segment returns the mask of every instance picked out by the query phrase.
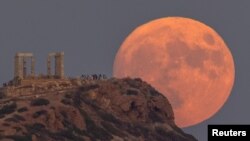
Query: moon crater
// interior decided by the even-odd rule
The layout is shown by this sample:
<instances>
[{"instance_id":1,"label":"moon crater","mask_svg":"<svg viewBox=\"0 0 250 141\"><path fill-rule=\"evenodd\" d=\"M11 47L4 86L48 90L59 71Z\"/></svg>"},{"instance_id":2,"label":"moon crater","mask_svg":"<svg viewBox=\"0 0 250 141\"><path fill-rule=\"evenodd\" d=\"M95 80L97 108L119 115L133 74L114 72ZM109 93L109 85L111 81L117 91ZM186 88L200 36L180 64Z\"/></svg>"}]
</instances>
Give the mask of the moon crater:
<instances>
[{"instance_id":1,"label":"moon crater","mask_svg":"<svg viewBox=\"0 0 250 141\"><path fill-rule=\"evenodd\" d=\"M214 45L215 43L215 41L212 35L210 34L204 34L204 38L205 42L209 45Z\"/></svg>"}]
</instances>

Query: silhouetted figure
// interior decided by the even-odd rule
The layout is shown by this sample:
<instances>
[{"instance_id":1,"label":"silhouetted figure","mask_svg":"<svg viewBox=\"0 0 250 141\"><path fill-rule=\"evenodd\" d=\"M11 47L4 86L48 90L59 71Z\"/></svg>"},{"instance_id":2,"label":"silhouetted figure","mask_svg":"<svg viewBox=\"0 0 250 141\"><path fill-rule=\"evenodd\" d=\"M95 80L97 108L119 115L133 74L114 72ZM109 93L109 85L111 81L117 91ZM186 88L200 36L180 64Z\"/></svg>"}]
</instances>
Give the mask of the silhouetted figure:
<instances>
[{"instance_id":1,"label":"silhouetted figure","mask_svg":"<svg viewBox=\"0 0 250 141\"><path fill-rule=\"evenodd\" d=\"M107 79L107 76L104 74L98 74L86 75L82 74L80 77L81 79L86 80L102 80Z\"/></svg>"},{"instance_id":2,"label":"silhouetted figure","mask_svg":"<svg viewBox=\"0 0 250 141\"><path fill-rule=\"evenodd\" d=\"M103 79L107 79L107 76L104 74L102 75Z\"/></svg>"},{"instance_id":3,"label":"silhouetted figure","mask_svg":"<svg viewBox=\"0 0 250 141\"><path fill-rule=\"evenodd\" d=\"M81 79L85 79L83 80L87 79L86 75L81 75Z\"/></svg>"},{"instance_id":4,"label":"silhouetted figure","mask_svg":"<svg viewBox=\"0 0 250 141\"><path fill-rule=\"evenodd\" d=\"M102 79L102 75L100 73L98 76L98 80L101 80Z\"/></svg>"},{"instance_id":5,"label":"silhouetted figure","mask_svg":"<svg viewBox=\"0 0 250 141\"><path fill-rule=\"evenodd\" d=\"M95 74L92 75L93 80L97 80L98 76Z\"/></svg>"}]
</instances>

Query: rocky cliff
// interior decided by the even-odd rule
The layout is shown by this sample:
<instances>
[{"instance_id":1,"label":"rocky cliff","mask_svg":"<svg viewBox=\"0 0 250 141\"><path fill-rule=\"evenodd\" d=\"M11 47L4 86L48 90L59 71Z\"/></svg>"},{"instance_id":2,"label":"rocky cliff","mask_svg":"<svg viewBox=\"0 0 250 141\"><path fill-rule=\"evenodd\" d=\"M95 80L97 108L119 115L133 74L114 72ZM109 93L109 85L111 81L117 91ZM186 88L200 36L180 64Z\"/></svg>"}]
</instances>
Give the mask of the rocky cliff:
<instances>
[{"instance_id":1,"label":"rocky cliff","mask_svg":"<svg viewBox=\"0 0 250 141\"><path fill-rule=\"evenodd\" d=\"M34 90L34 97L29 97L19 96L9 98L3 95L0 100L0 140L11 141L197 141L190 135L186 134L174 124L174 115L170 104L166 98L152 87L146 83L139 79L116 79L112 78L107 80L98 80L80 84L73 88L59 93L54 92L49 94L37 95Z\"/></svg>"}]
</instances>

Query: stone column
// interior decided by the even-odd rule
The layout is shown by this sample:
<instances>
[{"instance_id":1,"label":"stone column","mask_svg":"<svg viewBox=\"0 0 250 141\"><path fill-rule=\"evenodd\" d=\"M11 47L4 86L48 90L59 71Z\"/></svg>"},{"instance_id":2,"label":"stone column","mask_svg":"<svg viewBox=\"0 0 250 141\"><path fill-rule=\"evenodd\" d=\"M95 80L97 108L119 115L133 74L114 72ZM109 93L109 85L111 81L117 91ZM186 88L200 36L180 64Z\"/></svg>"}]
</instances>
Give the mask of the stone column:
<instances>
[{"instance_id":1,"label":"stone column","mask_svg":"<svg viewBox=\"0 0 250 141\"><path fill-rule=\"evenodd\" d=\"M22 57L23 65L23 78L26 78L27 76L27 66L26 57Z\"/></svg>"},{"instance_id":2,"label":"stone column","mask_svg":"<svg viewBox=\"0 0 250 141\"><path fill-rule=\"evenodd\" d=\"M56 77L60 78L64 78L64 53L62 52L58 53L57 53L55 57L55 73Z\"/></svg>"},{"instance_id":3,"label":"stone column","mask_svg":"<svg viewBox=\"0 0 250 141\"><path fill-rule=\"evenodd\" d=\"M23 59L22 61L23 57L22 57L17 53L15 57L15 63L14 70L15 68L14 72L14 76L15 78L18 77L22 79L23 77L23 61L22 63Z\"/></svg>"},{"instance_id":4,"label":"stone column","mask_svg":"<svg viewBox=\"0 0 250 141\"><path fill-rule=\"evenodd\" d=\"M35 60L33 56L31 58L31 76L34 77L35 77Z\"/></svg>"},{"instance_id":5,"label":"stone column","mask_svg":"<svg viewBox=\"0 0 250 141\"><path fill-rule=\"evenodd\" d=\"M47 59L47 74L50 78L51 74L51 56L49 55Z\"/></svg>"}]
</instances>

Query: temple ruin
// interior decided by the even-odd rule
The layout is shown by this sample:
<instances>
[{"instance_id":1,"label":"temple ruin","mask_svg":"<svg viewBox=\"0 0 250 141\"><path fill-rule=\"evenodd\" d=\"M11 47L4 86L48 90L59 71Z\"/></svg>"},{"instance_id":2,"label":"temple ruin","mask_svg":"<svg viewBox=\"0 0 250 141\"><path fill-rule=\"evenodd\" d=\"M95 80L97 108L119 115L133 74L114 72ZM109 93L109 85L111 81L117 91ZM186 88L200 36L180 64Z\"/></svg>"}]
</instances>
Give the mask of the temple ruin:
<instances>
[{"instance_id":1,"label":"temple ruin","mask_svg":"<svg viewBox=\"0 0 250 141\"><path fill-rule=\"evenodd\" d=\"M34 55L31 53L16 53L15 58L14 74L14 78L19 79L35 78L35 62ZM64 77L64 52L59 52L55 53L50 53L48 54L47 63L47 76L50 78L56 78L63 79ZM53 58L54 58L55 64L54 68L55 72L53 74L51 67ZM28 58L30 61L30 68L27 68L28 64L27 65Z\"/></svg>"},{"instance_id":2,"label":"temple ruin","mask_svg":"<svg viewBox=\"0 0 250 141\"><path fill-rule=\"evenodd\" d=\"M14 73L14 77L17 78L24 79L28 77L34 77L35 75L35 61L34 57L32 53L16 53L15 57L15 61L14 65L15 63L14 69L15 67ZM31 64L30 73L31 74L28 74L27 65L27 59L30 59Z\"/></svg>"},{"instance_id":3,"label":"temple ruin","mask_svg":"<svg viewBox=\"0 0 250 141\"><path fill-rule=\"evenodd\" d=\"M64 52L61 52L57 53L49 53L47 60L47 74L49 77L53 77L53 76L57 78L64 78ZM54 56L55 60L55 72L52 76L51 67L51 61Z\"/></svg>"},{"instance_id":4,"label":"temple ruin","mask_svg":"<svg viewBox=\"0 0 250 141\"><path fill-rule=\"evenodd\" d=\"M15 60L14 73L14 78L7 82L3 83L3 87L0 87L0 97L7 97L12 98L16 97L23 98L36 98L44 95L51 94L58 94L63 93L66 91L75 91L80 86L87 84L91 84L94 82L98 82L107 79L106 75L100 74L85 75L81 75L81 77L71 78L73 77L64 77L64 52L54 52L48 54L47 60L45 60L47 67L47 74L35 74L35 59L33 53L26 53L20 52L15 54L14 62Z\"/></svg>"}]
</instances>

